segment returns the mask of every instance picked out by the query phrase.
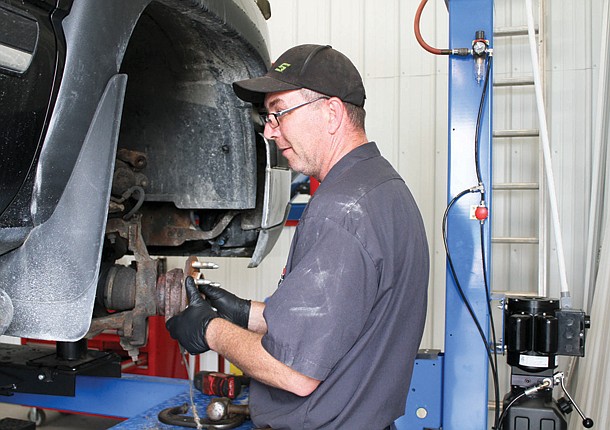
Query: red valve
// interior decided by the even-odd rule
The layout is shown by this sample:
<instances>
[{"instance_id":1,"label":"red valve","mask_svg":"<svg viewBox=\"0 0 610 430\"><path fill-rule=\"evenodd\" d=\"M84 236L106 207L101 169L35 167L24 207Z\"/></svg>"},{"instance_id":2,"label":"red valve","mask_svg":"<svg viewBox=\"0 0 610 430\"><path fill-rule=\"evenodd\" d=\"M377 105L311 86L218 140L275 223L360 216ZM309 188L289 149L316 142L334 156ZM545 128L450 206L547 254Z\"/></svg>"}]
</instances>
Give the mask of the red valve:
<instances>
[{"instance_id":1,"label":"red valve","mask_svg":"<svg viewBox=\"0 0 610 430\"><path fill-rule=\"evenodd\" d=\"M476 207L475 214L475 218L480 221L485 221L488 217L488 208L485 206L480 206Z\"/></svg>"}]
</instances>

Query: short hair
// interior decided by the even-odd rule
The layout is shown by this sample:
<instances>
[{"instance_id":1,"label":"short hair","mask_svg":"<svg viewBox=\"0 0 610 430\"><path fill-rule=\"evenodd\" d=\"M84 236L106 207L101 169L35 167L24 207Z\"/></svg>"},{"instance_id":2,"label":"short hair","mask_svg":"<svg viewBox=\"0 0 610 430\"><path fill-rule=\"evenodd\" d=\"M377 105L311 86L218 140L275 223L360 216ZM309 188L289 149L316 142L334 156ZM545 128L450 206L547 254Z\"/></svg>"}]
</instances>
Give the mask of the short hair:
<instances>
[{"instance_id":1,"label":"short hair","mask_svg":"<svg viewBox=\"0 0 610 430\"><path fill-rule=\"evenodd\" d=\"M366 112L364 108L350 103L344 103L347 111L348 116L352 124L363 131L365 131L365 122Z\"/></svg>"},{"instance_id":2,"label":"short hair","mask_svg":"<svg viewBox=\"0 0 610 430\"><path fill-rule=\"evenodd\" d=\"M342 102L346 109L348 118L349 118L350 122L354 127L365 131L365 122L366 112L364 108L350 103ZM300 91L303 97L308 101L312 101L317 98L326 96L326 95L303 87Z\"/></svg>"}]
</instances>

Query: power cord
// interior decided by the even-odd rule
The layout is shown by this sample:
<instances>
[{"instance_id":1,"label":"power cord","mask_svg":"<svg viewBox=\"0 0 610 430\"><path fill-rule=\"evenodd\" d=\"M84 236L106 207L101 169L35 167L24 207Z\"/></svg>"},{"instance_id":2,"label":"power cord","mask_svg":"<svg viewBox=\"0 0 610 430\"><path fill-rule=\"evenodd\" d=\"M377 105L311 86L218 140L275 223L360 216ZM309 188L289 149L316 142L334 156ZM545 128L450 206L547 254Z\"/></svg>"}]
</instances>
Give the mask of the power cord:
<instances>
[{"instance_id":1,"label":"power cord","mask_svg":"<svg viewBox=\"0 0 610 430\"><path fill-rule=\"evenodd\" d=\"M447 220L449 211L457 201L467 194L472 193L480 192L479 187L474 187L463 191L453 198L447 207L443 217L442 234L443 232L443 240L451 274L455 282L457 290L471 317L484 344L491 370L494 387L494 391L496 408L495 427L497 427L499 408L499 389L497 365L497 353L495 347L495 330L492 330L493 334L494 355L492 357L492 352L488 340L476 315L469 301L464 292L459 280L450 252L447 239ZM490 323L493 328L493 318L490 310L489 297L487 303L490 316ZM487 284L485 280L486 291L489 296ZM483 237L480 238L483 242ZM484 250L482 252L484 256Z\"/></svg>"},{"instance_id":2,"label":"power cord","mask_svg":"<svg viewBox=\"0 0 610 430\"><path fill-rule=\"evenodd\" d=\"M498 369L497 358L497 339L495 329L495 324L491 304L491 291L488 278L486 262L485 244L484 237L484 219L480 224L481 252L482 261L483 277L487 298L488 313L490 320L490 326L492 334L491 345L493 349L494 364L492 374L494 381L495 418L494 425L497 429L499 422L500 398L497 368ZM483 184L480 165L480 133L485 102L488 88L492 61L493 57L491 53L487 56L487 62L481 98L478 111L475 135L475 167L479 184ZM481 193L481 203L480 207L484 207L485 203L485 188ZM484 217L487 218L487 212Z\"/></svg>"}]
</instances>

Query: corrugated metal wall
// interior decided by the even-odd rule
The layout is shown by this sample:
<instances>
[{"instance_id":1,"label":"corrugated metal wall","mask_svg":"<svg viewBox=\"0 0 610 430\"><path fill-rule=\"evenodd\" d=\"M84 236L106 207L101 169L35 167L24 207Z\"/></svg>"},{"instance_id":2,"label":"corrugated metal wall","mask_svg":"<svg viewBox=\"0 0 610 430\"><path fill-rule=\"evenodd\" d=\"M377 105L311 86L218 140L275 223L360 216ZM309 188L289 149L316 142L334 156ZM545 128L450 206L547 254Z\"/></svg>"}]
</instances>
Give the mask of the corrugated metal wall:
<instances>
[{"instance_id":1,"label":"corrugated metal wall","mask_svg":"<svg viewBox=\"0 0 610 430\"><path fill-rule=\"evenodd\" d=\"M413 36L413 19L419 0L274 0L272 4L272 17L269 21L272 58L298 43L330 44L350 57L363 75L367 92L367 133L406 180L420 205L428 232L433 261L428 322L422 346L442 349L444 328L444 297L445 257L440 229L446 203L447 135L447 59L431 55L421 49ZM577 306L581 305L586 233L586 209L588 200L592 113L595 101L596 67L599 45L601 2L584 2L580 0L546 0L541 18L543 63L545 70L547 109L569 281ZM207 275L238 294L261 300L276 287L288 250L292 229L287 228L269 258L257 269L247 269L247 260L216 260L222 268ZM538 282L538 256L532 245L493 245L493 289L516 291L536 291ZM494 182L538 182L540 174L538 141L534 137L494 140ZM537 192L529 191L516 199L512 192L495 192L492 215L494 236L538 236L540 218ZM494 129L538 128L533 90L522 89L494 90ZM497 42L495 46L495 78L532 74L526 36ZM422 32L428 43L440 47L447 45L447 11L443 0L430 0L422 16ZM496 26L525 25L524 1L496 0ZM549 292L558 295L558 276L553 244L549 243Z\"/></svg>"}]
</instances>

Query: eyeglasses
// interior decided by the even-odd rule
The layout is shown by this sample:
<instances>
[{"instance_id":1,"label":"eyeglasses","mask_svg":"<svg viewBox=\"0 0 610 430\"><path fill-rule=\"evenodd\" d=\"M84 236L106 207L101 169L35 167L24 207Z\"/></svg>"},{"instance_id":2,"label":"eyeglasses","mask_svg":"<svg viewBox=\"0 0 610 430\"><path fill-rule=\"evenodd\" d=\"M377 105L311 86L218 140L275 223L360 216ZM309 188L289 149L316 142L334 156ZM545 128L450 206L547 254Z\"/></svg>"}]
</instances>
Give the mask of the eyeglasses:
<instances>
[{"instance_id":1,"label":"eyeglasses","mask_svg":"<svg viewBox=\"0 0 610 430\"><path fill-rule=\"evenodd\" d=\"M289 108L276 112L260 112L260 117L264 125L269 124L271 128L276 128L280 126L279 118L299 108L318 101L324 99L328 99L331 97L323 96L310 101L305 102L296 106Z\"/></svg>"}]
</instances>

